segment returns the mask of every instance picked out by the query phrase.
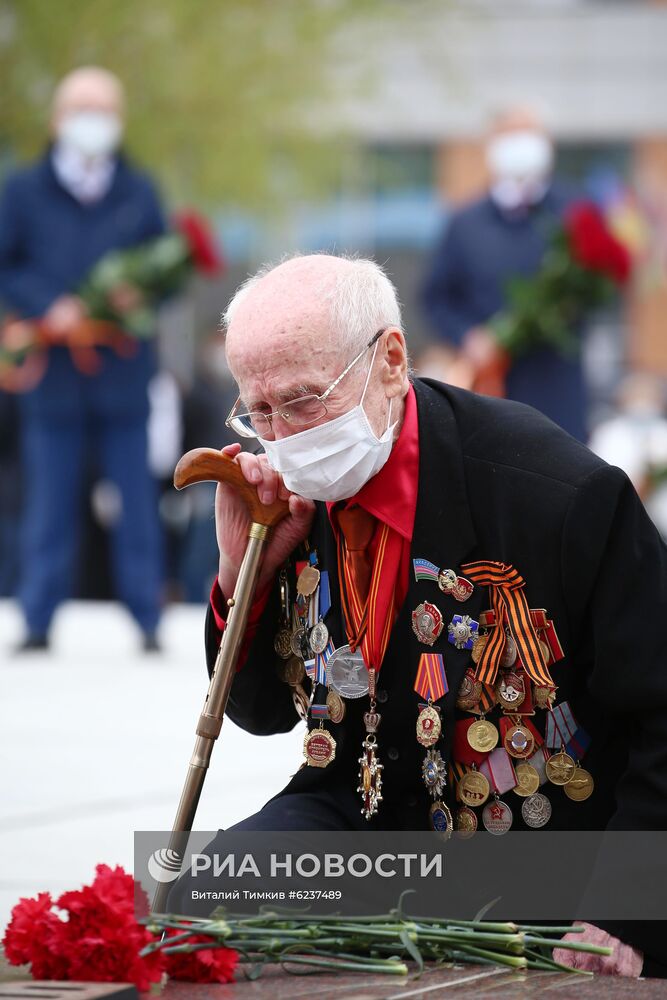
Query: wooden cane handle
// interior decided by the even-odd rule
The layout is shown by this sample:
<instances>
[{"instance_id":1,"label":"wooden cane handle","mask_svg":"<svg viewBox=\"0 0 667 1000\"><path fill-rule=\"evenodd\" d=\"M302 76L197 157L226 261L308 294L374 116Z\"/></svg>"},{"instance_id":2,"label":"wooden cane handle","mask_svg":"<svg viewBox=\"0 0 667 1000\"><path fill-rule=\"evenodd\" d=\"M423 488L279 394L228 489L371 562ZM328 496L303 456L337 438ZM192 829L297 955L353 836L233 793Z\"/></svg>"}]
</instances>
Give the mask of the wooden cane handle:
<instances>
[{"instance_id":1,"label":"wooden cane handle","mask_svg":"<svg viewBox=\"0 0 667 1000\"><path fill-rule=\"evenodd\" d=\"M233 487L245 503L252 521L259 524L271 527L280 522L289 512L288 501L277 499L270 505L263 504L260 500L255 486L247 482L239 464L233 459L217 450L208 448L199 448L188 451L179 461L174 471L174 486L179 490L192 484L207 481L221 482Z\"/></svg>"}]
</instances>

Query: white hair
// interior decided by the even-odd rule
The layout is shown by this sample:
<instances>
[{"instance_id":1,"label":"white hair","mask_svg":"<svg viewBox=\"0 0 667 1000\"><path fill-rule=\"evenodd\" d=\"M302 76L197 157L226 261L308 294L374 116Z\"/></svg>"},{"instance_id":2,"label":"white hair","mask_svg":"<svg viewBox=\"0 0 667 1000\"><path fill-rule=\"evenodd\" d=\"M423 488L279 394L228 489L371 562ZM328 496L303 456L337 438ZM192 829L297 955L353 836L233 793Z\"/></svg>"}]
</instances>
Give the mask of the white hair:
<instances>
[{"instance_id":1,"label":"white hair","mask_svg":"<svg viewBox=\"0 0 667 1000\"><path fill-rule=\"evenodd\" d=\"M402 328L401 308L395 287L381 267L373 260L340 255L351 266L338 271L333 280L327 280L323 289L324 300L328 301L331 331L338 340L342 354L354 354L361 350L378 330L389 327ZM262 279L285 261L280 260L279 264L265 265L243 283L234 294L222 316L223 329L227 329L240 305L251 291ZM299 259L306 255L298 254L286 260Z\"/></svg>"}]
</instances>

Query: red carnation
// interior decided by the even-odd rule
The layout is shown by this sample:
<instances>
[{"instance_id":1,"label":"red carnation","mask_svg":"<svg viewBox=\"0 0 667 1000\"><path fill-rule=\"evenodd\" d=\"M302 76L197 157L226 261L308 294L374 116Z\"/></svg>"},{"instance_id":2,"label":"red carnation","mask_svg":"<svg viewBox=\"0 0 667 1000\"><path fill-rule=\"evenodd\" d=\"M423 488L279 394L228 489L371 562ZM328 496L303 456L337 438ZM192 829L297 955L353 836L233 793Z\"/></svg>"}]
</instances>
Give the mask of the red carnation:
<instances>
[{"instance_id":1,"label":"red carnation","mask_svg":"<svg viewBox=\"0 0 667 1000\"><path fill-rule=\"evenodd\" d=\"M58 979L66 978L67 961L60 952L60 945L64 923L52 911L53 901L49 893L39 893L37 898L23 898L13 907L10 922L7 927L2 941L7 959L13 965L31 964L35 978Z\"/></svg>"},{"instance_id":2,"label":"red carnation","mask_svg":"<svg viewBox=\"0 0 667 1000\"><path fill-rule=\"evenodd\" d=\"M238 954L235 950L224 947L212 946L211 948L187 952L172 952L165 955L167 963L167 971L170 977L176 980L205 983L230 983L235 981L234 971L238 961ZM195 935L187 939L187 944L211 943L211 939L201 935Z\"/></svg>"},{"instance_id":3,"label":"red carnation","mask_svg":"<svg viewBox=\"0 0 667 1000\"><path fill-rule=\"evenodd\" d=\"M565 228L569 239L572 255L583 267L606 274L618 284L623 284L628 280L631 269L631 260L628 251L610 232L601 213L592 202L579 202L571 206L566 215Z\"/></svg>"},{"instance_id":4,"label":"red carnation","mask_svg":"<svg viewBox=\"0 0 667 1000\"><path fill-rule=\"evenodd\" d=\"M187 241L195 267L204 274L211 275L221 274L224 270L224 262L220 255L207 222L199 215L189 212L184 212L175 216L174 225Z\"/></svg>"}]
</instances>

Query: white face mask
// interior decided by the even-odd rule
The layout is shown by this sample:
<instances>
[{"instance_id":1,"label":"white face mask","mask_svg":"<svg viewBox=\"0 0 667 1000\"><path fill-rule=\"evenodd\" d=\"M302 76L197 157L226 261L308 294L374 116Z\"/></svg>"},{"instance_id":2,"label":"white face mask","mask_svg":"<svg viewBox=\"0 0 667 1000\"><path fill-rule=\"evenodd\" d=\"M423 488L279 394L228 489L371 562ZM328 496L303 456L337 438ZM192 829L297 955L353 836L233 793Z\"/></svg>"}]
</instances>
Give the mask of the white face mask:
<instances>
[{"instance_id":1,"label":"white face mask","mask_svg":"<svg viewBox=\"0 0 667 1000\"><path fill-rule=\"evenodd\" d=\"M499 180L528 181L544 180L550 172L553 164L553 152L551 143L546 136L538 132L528 130L524 131L514 131L499 135L489 142L486 152L488 166L494 177Z\"/></svg>"},{"instance_id":2,"label":"white face mask","mask_svg":"<svg viewBox=\"0 0 667 1000\"><path fill-rule=\"evenodd\" d=\"M377 348L377 343L359 404L340 416L323 424L281 439L270 441L258 438L265 449L270 466L282 475L285 484L289 490L307 499L333 502L354 496L384 465L389 457L393 443L393 434L396 424L390 425L391 400L386 430L380 439L375 435L362 404L368 384Z\"/></svg>"},{"instance_id":3,"label":"white face mask","mask_svg":"<svg viewBox=\"0 0 667 1000\"><path fill-rule=\"evenodd\" d=\"M58 129L58 138L61 143L76 150L81 154L88 157L108 156L116 149L119 143L122 131L121 123L118 117L111 113L96 111L79 111L70 114L63 118Z\"/></svg>"}]
</instances>

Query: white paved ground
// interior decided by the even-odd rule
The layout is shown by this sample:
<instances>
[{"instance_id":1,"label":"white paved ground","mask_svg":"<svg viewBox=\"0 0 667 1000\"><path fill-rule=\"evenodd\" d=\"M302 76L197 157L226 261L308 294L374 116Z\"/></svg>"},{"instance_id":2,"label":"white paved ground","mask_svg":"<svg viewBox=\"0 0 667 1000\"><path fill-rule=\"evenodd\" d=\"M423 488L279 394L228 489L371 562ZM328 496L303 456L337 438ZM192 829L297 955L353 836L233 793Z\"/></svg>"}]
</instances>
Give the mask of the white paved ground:
<instances>
[{"instance_id":1,"label":"white paved ground","mask_svg":"<svg viewBox=\"0 0 667 1000\"><path fill-rule=\"evenodd\" d=\"M204 607L176 606L167 611L160 630L165 653L150 656L138 652L138 634L129 616L117 605L81 602L64 605L54 622L52 653L13 658L11 648L21 637L21 623L14 604L0 600L0 929L4 927L17 897L47 889L56 893L90 880L96 863L122 864L131 872L133 831L170 829L194 740L194 726L206 692L207 679L203 659ZM286 783L301 761L302 724L289 734L267 738L251 737L226 720L214 754L197 815L196 829L213 830L227 826L253 812Z\"/></svg>"}]
</instances>

